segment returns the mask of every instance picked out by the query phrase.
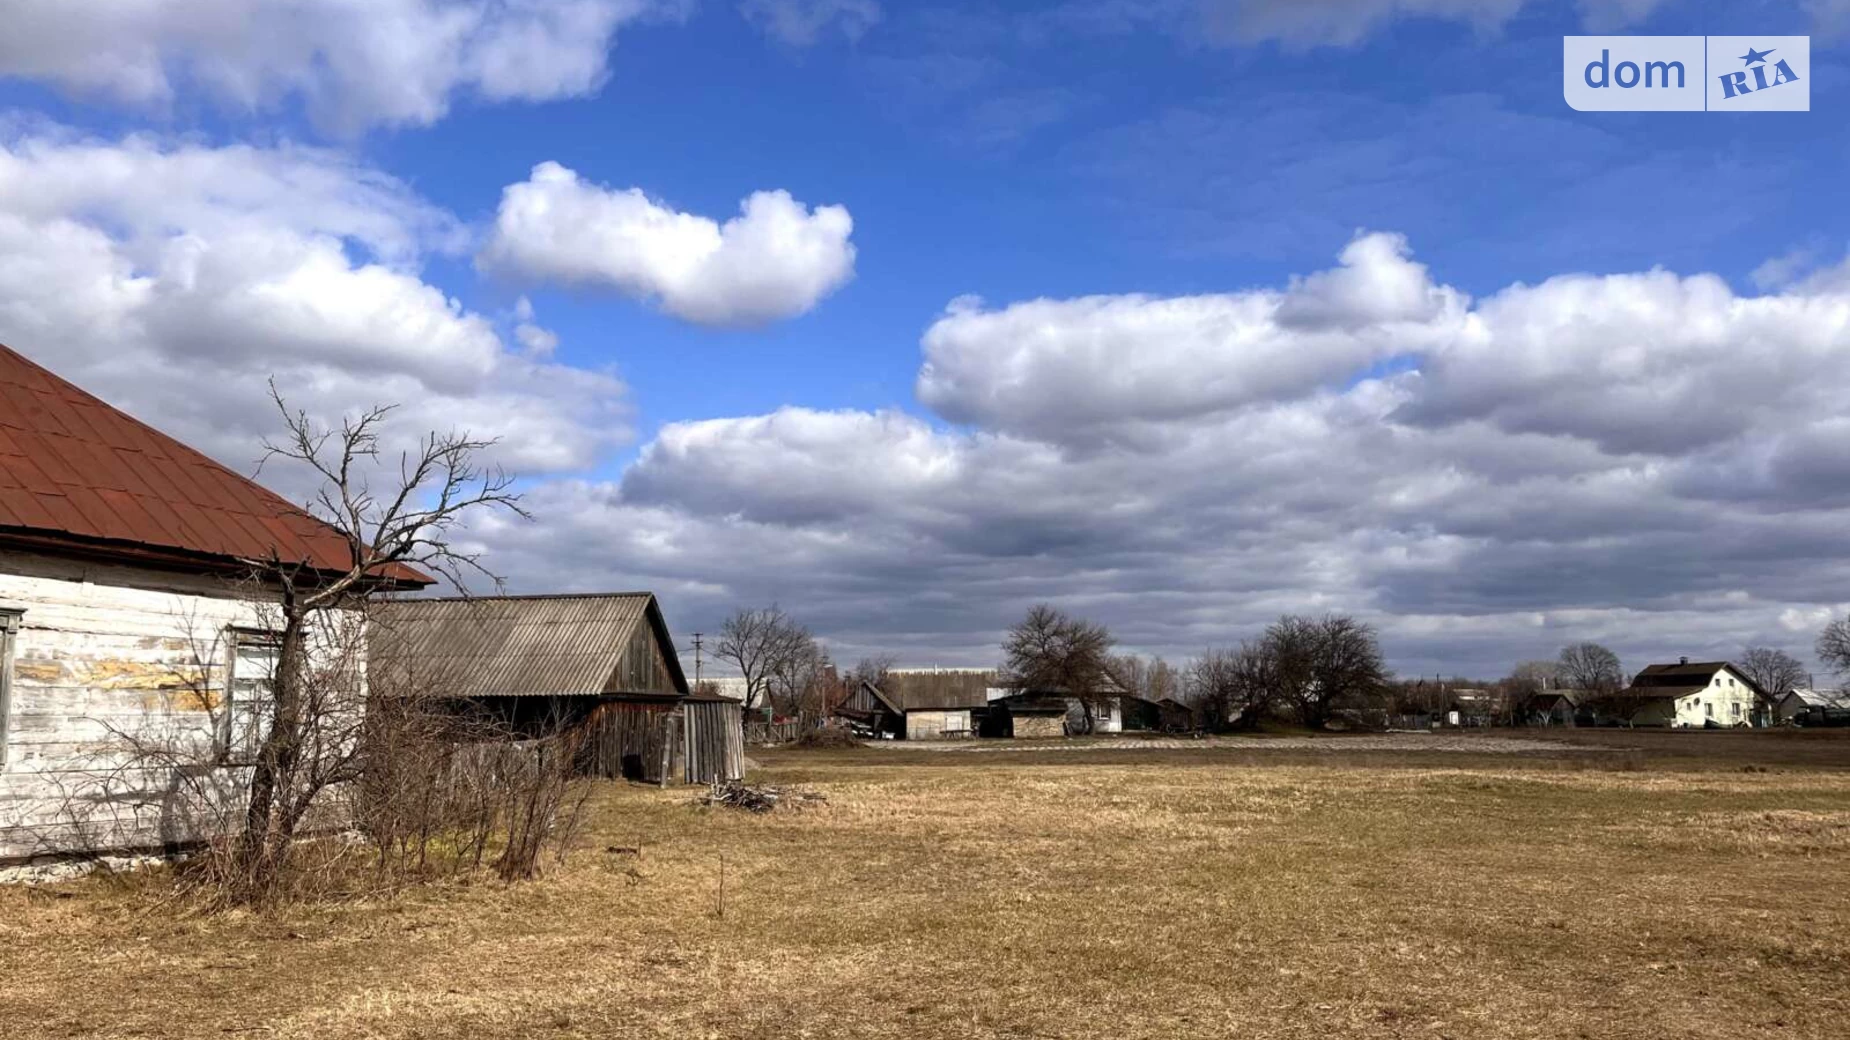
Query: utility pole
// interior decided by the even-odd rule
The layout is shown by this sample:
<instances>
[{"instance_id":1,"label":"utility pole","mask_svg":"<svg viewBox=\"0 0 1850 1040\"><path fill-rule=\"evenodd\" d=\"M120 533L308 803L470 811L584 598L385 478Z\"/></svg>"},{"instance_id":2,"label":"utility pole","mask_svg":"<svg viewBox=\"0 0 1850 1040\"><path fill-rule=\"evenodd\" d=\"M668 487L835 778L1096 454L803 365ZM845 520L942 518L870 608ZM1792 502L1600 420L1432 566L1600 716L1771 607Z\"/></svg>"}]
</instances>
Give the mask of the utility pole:
<instances>
[{"instance_id":1,"label":"utility pole","mask_svg":"<svg viewBox=\"0 0 1850 1040\"><path fill-rule=\"evenodd\" d=\"M699 687L702 681L702 661L703 639L702 633L696 632L693 636L695 657L695 686Z\"/></svg>"}]
</instances>

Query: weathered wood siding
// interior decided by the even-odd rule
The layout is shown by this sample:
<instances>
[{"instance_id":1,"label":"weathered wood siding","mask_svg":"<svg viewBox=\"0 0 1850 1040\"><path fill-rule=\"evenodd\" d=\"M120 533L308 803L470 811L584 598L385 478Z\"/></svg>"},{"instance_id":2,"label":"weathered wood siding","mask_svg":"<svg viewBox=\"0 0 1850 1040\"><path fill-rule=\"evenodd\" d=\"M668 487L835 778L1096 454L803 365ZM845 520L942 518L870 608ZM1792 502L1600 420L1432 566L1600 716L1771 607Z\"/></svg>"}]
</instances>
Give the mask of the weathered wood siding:
<instances>
[{"instance_id":1,"label":"weathered wood siding","mask_svg":"<svg viewBox=\"0 0 1850 1040\"><path fill-rule=\"evenodd\" d=\"M675 701L646 702L608 701L591 710L586 722L588 769L595 775L660 784L665 775L673 775L673 767L681 753L679 705Z\"/></svg>"},{"instance_id":2,"label":"weathered wood siding","mask_svg":"<svg viewBox=\"0 0 1850 1040\"><path fill-rule=\"evenodd\" d=\"M608 688L609 692L666 693L671 694L677 691L654 629L646 617L639 621L629 637L617 671Z\"/></svg>"},{"instance_id":3,"label":"weathered wood siding","mask_svg":"<svg viewBox=\"0 0 1850 1040\"><path fill-rule=\"evenodd\" d=\"M690 783L710 783L716 780L740 779L743 775L744 743L741 706L732 702L689 701L684 704L686 753L685 758L685 779Z\"/></svg>"},{"instance_id":4,"label":"weathered wood siding","mask_svg":"<svg viewBox=\"0 0 1850 1040\"><path fill-rule=\"evenodd\" d=\"M263 627L263 605L214 580L121 566L75 562L18 553L0 553L0 608L21 611L0 777L0 861L76 851L146 847L193 839L186 822L176 818L175 779L169 769L131 766L146 759L126 753L130 738L177 750L209 749L215 739L230 629ZM226 769L210 779L234 799L242 787L242 772Z\"/></svg>"}]
</instances>

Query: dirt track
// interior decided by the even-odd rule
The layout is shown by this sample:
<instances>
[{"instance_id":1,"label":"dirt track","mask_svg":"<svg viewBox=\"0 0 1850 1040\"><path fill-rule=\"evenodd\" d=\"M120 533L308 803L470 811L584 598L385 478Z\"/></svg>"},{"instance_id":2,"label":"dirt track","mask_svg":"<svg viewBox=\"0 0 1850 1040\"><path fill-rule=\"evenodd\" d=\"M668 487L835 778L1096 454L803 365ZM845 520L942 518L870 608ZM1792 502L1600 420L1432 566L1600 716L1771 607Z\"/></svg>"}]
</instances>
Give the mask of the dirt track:
<instances>
[{"instance_id":1,"label":"dirt track","mask_svg":"<svg viewBox=\"0 0 1850 1040\"><path fill-rule=\"evenodd\" d=\"M1307 736L1179 738L1106 738L1058 740L877 741L865 746L898 751L922 751L956 753L1009 752L1050 752L1230 749L1244 751L1407 752L1444 752L1505 755L1619 751L1619 747L1509 737L1487 738L1481 736L1408 732L1349 736Z\"/></svg>"}]
</instances>

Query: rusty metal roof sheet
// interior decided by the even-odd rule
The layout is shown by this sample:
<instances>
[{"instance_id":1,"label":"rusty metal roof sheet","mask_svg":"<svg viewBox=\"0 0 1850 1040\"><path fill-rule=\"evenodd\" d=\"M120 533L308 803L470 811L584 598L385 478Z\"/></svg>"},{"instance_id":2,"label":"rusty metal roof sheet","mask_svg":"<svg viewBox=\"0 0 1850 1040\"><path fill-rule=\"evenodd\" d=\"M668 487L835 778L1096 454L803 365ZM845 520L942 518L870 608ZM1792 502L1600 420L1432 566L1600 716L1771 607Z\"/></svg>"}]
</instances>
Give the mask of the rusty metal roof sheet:
<instances>
[{"instance_id":1,"label":"rusty metal roof sheet","mask_svg":"<svg viewBox=\"0 0 1850 1040\"><path fill-rule=\"evenodd\" d=\"M0 533L26 543L197 563L276 559L324 570L345 570L351 563L350 549L338 532L272 492L73 385L0 344ZM412 568L400 567L392 575L401 585L424 586L433 580Z\"/></svg>"},{"instance_id":2,"label":"rusty metal roof sheet","mask_svg":"<svg viewBox=\"0 0 1850 1040\"><path fill-rule=\"evenodd\" d=\"M640 623L651 627L678 694L686 695L688 687L660 610L651 592L604 594L402 599L383 604L375 616L371 654L378 667L399 669L412 686L431 685L430 694L462 698L516 696L585 696L624 692L613 685L633 632Z\"/></svg>"}]
</instances>

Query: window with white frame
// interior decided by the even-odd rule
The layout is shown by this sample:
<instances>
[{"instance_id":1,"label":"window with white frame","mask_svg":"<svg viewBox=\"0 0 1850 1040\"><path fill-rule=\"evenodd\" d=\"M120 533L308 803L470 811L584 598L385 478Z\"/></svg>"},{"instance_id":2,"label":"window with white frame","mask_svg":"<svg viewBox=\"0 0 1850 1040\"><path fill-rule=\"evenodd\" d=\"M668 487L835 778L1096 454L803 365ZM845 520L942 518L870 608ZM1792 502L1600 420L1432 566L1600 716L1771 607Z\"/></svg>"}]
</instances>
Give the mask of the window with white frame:
<instances>
[{"instance_id":1,"label":"window with white frame","mask_svg":"<svg viewBox=\"0 0 1850 1040\"><path fill-rule=\"evenodd\" d=\"M17 635L23 612L18 610L0 610L0 768L6 764L13 690L13 667Z\"/></svg>"},{"instance_id":2,"label":"window with white frame","mask_svg":"<svg viewBox=\"0 0 1850 1040\"><path fill-rule=\"evenodd\" d=\"M239 629L232 632L229 671L227 676L222 741L226 759L235 762L253 762L267 733L279 658L280 643L277 634L265 631Z\"/></svg>"}]
</instances>

